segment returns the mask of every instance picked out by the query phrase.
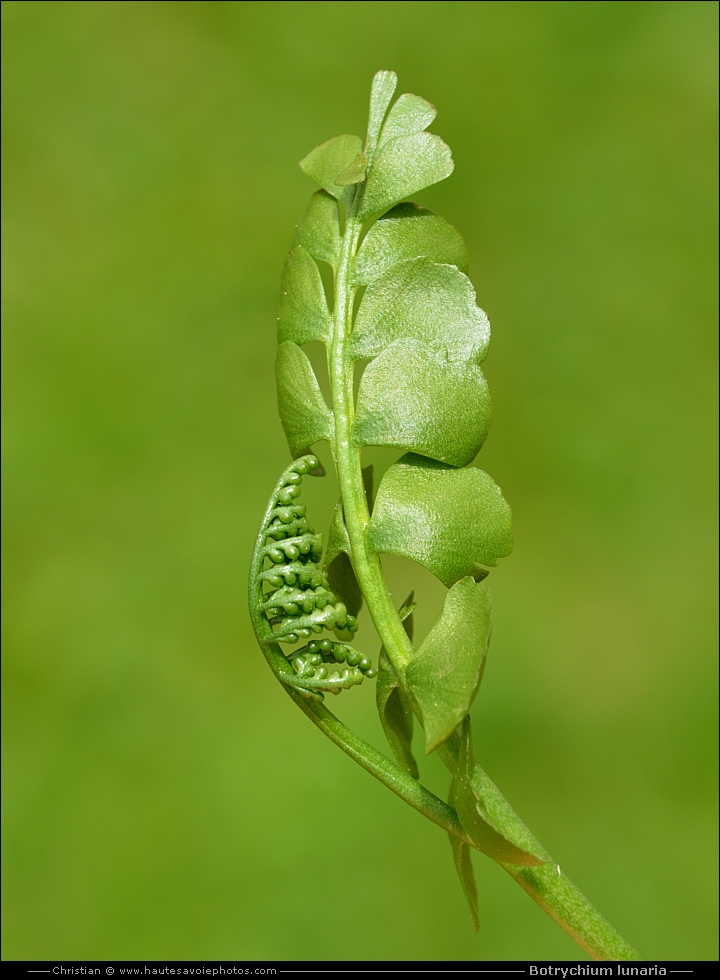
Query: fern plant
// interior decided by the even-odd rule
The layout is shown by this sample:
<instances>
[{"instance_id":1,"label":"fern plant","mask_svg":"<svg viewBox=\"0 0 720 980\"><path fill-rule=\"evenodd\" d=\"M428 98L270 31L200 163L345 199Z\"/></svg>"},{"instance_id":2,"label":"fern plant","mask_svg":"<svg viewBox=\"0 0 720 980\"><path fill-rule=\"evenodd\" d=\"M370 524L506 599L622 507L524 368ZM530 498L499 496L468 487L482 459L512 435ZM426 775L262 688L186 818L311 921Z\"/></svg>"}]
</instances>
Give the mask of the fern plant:
<instances>
[{"instance_id":1,"label":"fern plant","mask_svg":"<svg viewBox=\"0 0 720 980\"><path fill-rule=\"evenodd\" d=\"M438 135L426 132L437 110L419 95L403 94L390 106L398 80L392 71L378 71L372 82L367 139L343 134L316 147L299 166L319 186L296 233L283 273L276 368L280 416L294 461L283 473L270 498L253 554L249 588L250 613L260 647L278 680L309 719L355 761L448 834L455 866L477 930L478 906L471 857L473 847L497 861L586 951L599 960L640 958L587 901L527 829L474 758L469 711L480 687L491 631L491 602L486 575L512 548L510 509L490 475L470 465L485 440L491 417L490 396L480 366L487 353L491 330L467 274L467 256L461 235L438 215L405 200L453 171L451 151ZM397 610L383 575L380 554L400 555L424 566L447 587L442 613L421 646L413 647L413 595ZM377 706L394 762L354 734L326 708L323 698L375 678ZM298 501L304 476L324 473L310 446L325 439L330 445L341 493L329 532L326 551ZM415 720L424 729L425 753L437 752L451 775L449 801L443 802L422 785L411 745ZM361 603L365 602L382 643L377 669L353 644ZM373 470L362 467L362 450L369 446L392 446L405 454L385 472L373 500ZM318 341L325 346L332 399L329 408L303 345ZM325 288L318 262L332 268L332 288ZM357 386L357 365L365 364Z\"/></svg>"}]
</instances>

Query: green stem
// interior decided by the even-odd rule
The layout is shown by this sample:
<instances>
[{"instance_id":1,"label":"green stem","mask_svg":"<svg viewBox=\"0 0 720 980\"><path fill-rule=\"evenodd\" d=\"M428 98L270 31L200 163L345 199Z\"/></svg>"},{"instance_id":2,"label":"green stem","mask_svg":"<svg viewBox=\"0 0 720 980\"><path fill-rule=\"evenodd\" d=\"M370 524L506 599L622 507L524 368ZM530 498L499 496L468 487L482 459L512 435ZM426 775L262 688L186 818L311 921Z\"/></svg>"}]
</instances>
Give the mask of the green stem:
<instances>
[{"instance_id":1,"label":"green stem","mask_svg":"<svg viewBox=\"0 0 720 980\"><path fill-rule=\"evenodd\" d=\"M412 647L398 616L384 577L378 556L368 546L366 535L370 517L362 476L361 448L354 444L352 433L354 416L353 365L347 349L351 333L355 289L351 281L351 269L362 231L362 222L356 217L362 192L357 190L347 212L341 253L335 275L335 302L333 336L329 354L329 371L335 421L334 452L345 522L350 540L354 570L378 635L396 672L401 678L412 655ZM528 893L580 946L597 959L640 959L639 954L608 924L554 863L531 868L502 864L504 868ZM453 809L448 807L343 726L329 711L316 703L309 703L294 692L288 693L321 730L351 757L414 807L454 835L466 840ZM452 749L440 753L451 773L454 767ZM509 804L501 798L501 804L512 814Z\"/></svg>"},{"instance_id":2,"label":"green stem","mask_svg":"<svg viewBox=\"0 0 720 980\"><path fill-rule=\"evenodd\" d=\"M293 689L283 684L290 697L319 729L355 761L406 802L444 830L464 840L468 840L454 810L358 736L353 733L320 702L305 698ZM262 585L259 575L263 564L262 549L265 537L261 530L256 542L250 567L248 604L251 619L258 642L273 673L282 684L282 675L287 671L288 663L279 645L273 641L265 618L260 609L262 598ZM265 527L278 495L284 484L284 475L275 486L261 524L261 529Z\"/></svg>"},{"instance_id":3,"label":"green stem","mask_svg":"<svg viewBox=\"0 0 720 980\"><path fill-rule=\"evenodd\" d=\"M353 567L372 618L392 665L401 676L412 655L412 648L395 610L377 554L368 547L366 536L370 515L362 477L361 448L354 443L352 432L355 411L353 384L354 365L346 349L351 335L355 290L350 281L351 264L356 252L363 224L356 216L361 193L357 191L348 209L340 259L335 276L335 303L333 336L329 354L329 369L335 421L334 451L345 522L352 550Z\"/></svg>"},{"instance_id":4,"label":"green stem","mask_svg":"<svg viewBox=\"0 0 720 980\"><path fill-rule=\"evenodd\" d=\"M562 871L558 865L548 864L537 867L523 867L505 864L500 865L554 921L590 955L597 960L642 960L643 958L600 914Z\"/></svg>"},{"instance_id":5,"label":"green stem","mask_svg":"<svg viewBox=\"0 0 720 980\"><path fill-rule=\"evenodd\" d=\"M588 954L599 960L640 960L640 956L610 925L554 863L532 868L500 863L505 871L514 878L542 909L568 933ZM306 700L294 690L283 685L291 699L322 732L352 759L407 803L445 831L469 843L455 811L387 758L351 731L321 703ZM277 644L262 641L261 646L271 668L278 678L286 666L286 660Z\"/></svg>"},{"instance_id":6,"label":"green stem","mask_svg":"<svg viewBox=\"0 0 720 980\"><path fill-rule=\"evenodd\" d=\"M322 732L351 758L407 803L450 834L468 841L454 809L433 794L398 766L352 732L331 712L320 703L306 700L290 688L286 688L290 697Z\"/></svg>"}]
</instances>

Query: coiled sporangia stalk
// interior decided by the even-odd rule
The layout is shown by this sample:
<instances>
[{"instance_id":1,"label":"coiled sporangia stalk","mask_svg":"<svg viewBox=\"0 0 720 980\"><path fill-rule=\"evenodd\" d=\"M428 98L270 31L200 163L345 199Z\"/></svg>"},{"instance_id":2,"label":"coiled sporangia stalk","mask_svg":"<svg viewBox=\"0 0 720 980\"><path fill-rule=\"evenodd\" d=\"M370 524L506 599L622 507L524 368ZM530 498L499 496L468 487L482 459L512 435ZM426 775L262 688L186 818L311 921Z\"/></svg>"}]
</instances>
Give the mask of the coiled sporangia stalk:
<instances>
[{"instance_id":1,"label":"coiled sporangia stalk","mask_svg":"<svg viewBox=\"0 0 720 980\"><path fill-rule=\"evenodd\" d=\"M330 589L325 572L318 564L322 557L322 536L315 533L305 517L306 507L292 503L299 496L303 475L318 465L318 459L310 455L297 459L284 473L272 498L261 530L266 542L256 549L252 567L256 587L255 608L263 612L272 630L258 636L262 643L272 641L292 644L328 630L342 637L357 632L357 621ZM285 654L295 673L282 672L279 679L308 697L322 697L321 692L339 693L377 675L370 660L343 642L332 642L324 637ZM347 669L330 671L326 664L346 664ZM263 570L265 558L272 564Z\"/></svg>"},{"instance_id":2,"label":"coiled sporangia stalk","mask_svg":"<svg viewBox=\"0 0 720 980\"><path fill-rule=\"evenodd\" d=\"M258 535L250 576L250 611L258 641L275 675L304 714L352 758L449 834L455 865L477 928L478 906L470 854L473 847L495 860L589 953L600 960L640 958L584 898L519 819L474 758L469 711L481 684L491 629L488 573L512 548L510 509L490 475L470 465L485 440L491 417L490 395L480 367L491 339L488 319L476 304L462 236L439 216L404 199L448 176L454 167L450 150L438 136L425 131L437 115L434 106L416 95L403 94L390 106L397 80L393 72L379 71L373 79L367 139L342 134L315 148L300 166L319 186L297 231L283 272L276 366L280 416L294 461L284 472L272 494ZM322 703L324 693L352 687L376 673L369 660L350 646L363 600L382 642L375 698L394 762L349 731ZM397 612L383 575L379 554L400 555L427 568L448 588L442 613L418 649L412 643L412 595ZM322 471L308 448L323 440L330 444L341 493L322 566L322 543L297 502L303 475ZM419 769L411 748L415 719L424 729L426 754L436 750L452 776L449 803L440 800L419 783ZM405 454L382 476L371 513L372 473L361 465L365 446L393 446ZM318 341L325 346L332 401L327 404L303 345ZM357 362L366 362L356 387Z\"/></svg>"}]
</instances>

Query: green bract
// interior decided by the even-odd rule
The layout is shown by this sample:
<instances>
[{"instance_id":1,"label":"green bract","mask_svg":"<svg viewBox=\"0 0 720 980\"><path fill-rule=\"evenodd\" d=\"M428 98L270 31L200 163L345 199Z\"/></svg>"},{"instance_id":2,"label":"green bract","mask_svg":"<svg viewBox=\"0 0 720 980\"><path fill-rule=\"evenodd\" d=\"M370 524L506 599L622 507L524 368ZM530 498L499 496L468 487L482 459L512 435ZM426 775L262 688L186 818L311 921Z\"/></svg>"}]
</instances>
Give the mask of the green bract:
<instances>
[{"instance_id":1,"label":"green bract","mask_svg":"<svg viewBox=\"0 0 720 980\"><path fill-rule=\"evenodd\" d=\"M633 953L563 876L474 759L469 713L481 685L493 618L487 574L512 549L511 510L491 477L471 464L486 438L492 415L490 395L480 366L487 353L491 329L467 274L467 255L461 235L437 214L404 199L447 177L454 170L451 152L439 136L426 131L437 115L434 107L419 95L403 94L391 105L397 79L393 72L381 71L373 78L367 139L345 134L322 143L301 161L302 170L319 185L297 230L282 275L276 368L279 413L294 462L283 474L270 499L255 549L250 580L250 609L258 639L273 671L308 717L343 750L450 835L455 865L476 926L480 916L469 848L476 848L503 865L584 947L609 958L631 958ZM337 694L376 674L367 657L351 646L364 602L381 639L376 698L381 723L396 763L389 760L344 727L321 703L326 693ZM413 646L413 595L397 611L381 570L380 554L400 555L430 570L447 588L443 610L419 648ZM341 494L330 528L324 562L321 536L311 528L297 499L304 474L323 472L309 448L321 440L330 444ZM426 753L437 751L453 777L448 805L421 786L412 744L415 719L424 728ZM395 446L401 456L382 477L373 503L372 469L361 466L364 447ZM328 405L303 346L314 341L325 346L331 399Z\"/></svg>"}]
</instances>

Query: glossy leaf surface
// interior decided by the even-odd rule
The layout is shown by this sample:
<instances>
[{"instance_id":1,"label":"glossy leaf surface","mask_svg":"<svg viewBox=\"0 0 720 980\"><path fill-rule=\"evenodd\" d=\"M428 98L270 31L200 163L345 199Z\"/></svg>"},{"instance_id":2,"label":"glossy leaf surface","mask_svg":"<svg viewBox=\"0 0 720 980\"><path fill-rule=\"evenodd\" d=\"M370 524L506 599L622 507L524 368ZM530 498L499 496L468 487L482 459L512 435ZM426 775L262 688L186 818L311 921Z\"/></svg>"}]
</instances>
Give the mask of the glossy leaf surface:
<instances>
[{"instance_id":1,"label":"glossy leaf surface","mask_svg":"<svg viewBox=\"0 0 720 980\"><path fill-rule=\"evenodd\" d=\"M361 152L354 159L337 177L335 181L336 185L340 186L344 186L358 183L364 180L368 162L366 155Z\"/></svg>"},{"instance_id":2,"label":"glossy leaf surface","mask_svg":"<svg viewBox=\"0 0 720 980\"><path fill-rule=\"evenodd\" d=\"M523 866L536 866L548 862L548 857L509 807L489 779L474 763L470 720L467 716L460 732L460 747L457 770L452 782L450 798L465 831L478 849L496 861ZM488 786L482 784L489 784L503 803L505 807L493 806L492 794Z\"/></svg>"},{"instance_id":3,"label":"glossy leaf surface","mask_svg":"<svg viewBox=\"0 0 720 980\"><path fill-rule=\"evenodd\" d=\"M353 162L362 151L362 140L356 135L344 134L333 138L319 145L300 161L300 166L303 172L330 194L345 202L352 193L352 188L346 188L337 184L336 180Z\"/></svg>"},{"instance_id":4,"label":"glossy leaf surface","mask_svg":"<svg viewBox=\"0 0 720 980\"><path fill-rule=\"evenodd\" d=\"M428 569L449 587L467 575L479 580L487 574L486 566L493 566L512 549L511 512L498 487L486 473L476 468L457 469L409 453L388 470L380 483L368 534L370 543L376 552L394 554L414 560Z\"/></svg>"},{"instance_id":5,"label":"glossy leaf surface","mask_svg":"<svg viewBox=\"0 0 720 980\"><path fill-rule=\"evenodd\" d=\"M437 115L437 111L434 106L422 97L409 93L404 93L396 101L389 112L382 129L379 142L380 146L397 137L406 136L422 132L431 124Z\"/></svg>"},{"instance_id":6,"label":"glossy leaf surface","mask_svg":"<svg viewBox=\"0 0 720 980\"><path fill-rule=\"evenodd\" d=\"M482 362L490 340L490 326L486 314L476 306L474 289L468 278L453 266L436 263L424 256L397 264L369 285L361 301L350 342L350 354L356 358L373 358L393 341L405 337L422 341L439 350L446 350L451 360Z\"/></svg>"},{"instance_id":7,"label":"glossy leaf surface","mask_svg":"<svg viewBox=\"0 0 720 980\"><path fill-rule=\"evenodd\" d=\"M313 259L324 261L335 267L340 246L339 212L336 200L321 189L313 195L303 218L297 227L292 246L301 245Z\"/></svg>"},{"instance_id":8,"label":"glossy leaf surface","mask_svg":"<svg viewBox=\"0 0 720 980\"><path fill-rule=\"evenodd\" d=\"M454 166L450 149L438 135L421 132L413 135L391 139L377 150L367 179L364 198L359 213L361 219L387 209L401 200L449 176Z\"/></svg>"},{"instance_id":9,"label":"glossy leaf surface","mask_svg":"<svg viewBox=\"0 0 720 980\"><path fill-rule=\"evenodd\" d=\"M426 755L447 739L467 714L479 688L491 633L492 615L489 589L485 582L477 583L470 577L466 577L449 589L440 616L406 670L406 680L408 688L420 710L426 738Z\"/></svg>"},{"instance_id":10,"label":"glossy leaf surface","mask_svg":"<svg viewBox=\"0 0 720 980\"><path fill-rule=\"evenodd\" d=\"M373 225L364 240L354 261L353 276L355 281L366 284L372 282L394 265L405 260L424 256L434 262L454 265L462 272L467 273L467 255L464 242L459 232L442 217L412 203L406 202L397 205Z\"/></svg>"},{"instance_id":11,"label":"glossy leaf surface","mask_svg":"<svg viewBox=\"0 0 720 980\"><path fill-rule=\"evenodd\" d=\"M321 277L317 264L302 246L297 246L288 254L281 281L281 298L278 322L278 342L291 341L299 345L317 340L327 342L331 334L331 321Z\"/></svg>"},{"instance_id":12,"label":"glossy leaf surface","mask_svg":"<svg viewBox=\"0 0 720 980\"><path fill-rule=\"evenodd\" d=\"M457 466L471 462L485 440L491 419L492 409L487 384L480 369L475 365L448 361L444 355L415 340L401 339L393 343L368 365L363 374L359 388L354 436L359 445L386 445L408 450Z\"/></svg>"},{"instance_id":13,"label":"glossy leaf surface","mask_svg":"<svg viewBox=\"0 0 720 980\"><path fill-rule=\"evenodd\" d=\"M376 148L381 128L389 105L397 85L397 75L394 71L380 70L374 76L372 81L369 110L369 117L367 135L367 154L372 157Z\"/></svg>"},{"instance_id":14,"label":"glossy leaf surface","mask_svg":"<svg viewBox=\"0 0 720 980\"><path fill-rule=\"evenodd\" d=\"M306 448L317 441L330 438L334 428L333 417L326 404L309 360L303 350L295 343L287 341L279 345L276 357L276 375L279 413L291 453L295 457L303 455Z\"/></svg>"}]
</instances>

